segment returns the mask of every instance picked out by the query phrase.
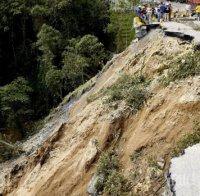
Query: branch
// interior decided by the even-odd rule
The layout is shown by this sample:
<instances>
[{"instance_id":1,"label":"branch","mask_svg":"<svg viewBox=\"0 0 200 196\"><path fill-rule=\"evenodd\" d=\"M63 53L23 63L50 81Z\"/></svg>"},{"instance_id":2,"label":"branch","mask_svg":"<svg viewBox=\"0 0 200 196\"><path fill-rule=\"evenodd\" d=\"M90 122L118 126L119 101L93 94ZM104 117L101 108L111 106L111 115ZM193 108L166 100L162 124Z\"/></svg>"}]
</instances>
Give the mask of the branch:
<instances>
[{"instance_id":1,"label":"branch","mask_svg":"<svg viewBox=\"0 0 200 196\"><path fill-rule=\"evenodd\" d=\"M12 149L15 149L16 147L16 146L9 143L5 141L0 139L0 143L1 143Z\"/></svg>"}]
</instances>

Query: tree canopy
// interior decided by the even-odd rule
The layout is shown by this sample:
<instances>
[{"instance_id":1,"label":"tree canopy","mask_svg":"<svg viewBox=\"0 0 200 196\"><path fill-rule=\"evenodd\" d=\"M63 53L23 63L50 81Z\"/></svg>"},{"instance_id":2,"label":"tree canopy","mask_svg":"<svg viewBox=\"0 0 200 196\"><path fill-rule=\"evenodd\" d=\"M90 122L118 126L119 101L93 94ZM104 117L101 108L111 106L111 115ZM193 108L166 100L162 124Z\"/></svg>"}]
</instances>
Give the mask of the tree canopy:
<instances>
[{"instance_id":1,"label":"tree canopy","mask_svg":"<svg viewBox=\"0 0 200 196\"><path fill-rule=\"evenodd\" d=\"M5 86L0 88L0 103L1 113L2 117L4 117L6 124L9 128L18 128L25 119L26 118L27 120L28 115L30 115L32 111L31 112L30 105L30 93L32 92L32 88L29 86L28 81L21 77L19 77L9 84L5 85Z\"/></svg>"},{"instance_id":2,"label":"tree canopy","mask_svg":"<svg viewBox=\"0 0 200 196\"><path fill-rule=\"evenodd\" d=\"M6 128L17 129L25 132L25 123L35 121L43 117L54 107L60 102L65 95L95 75L103 66L109 57L108 45L110 36L107 32L107 27L110 21L110 14L108 1L104 0L7 0L1 0L0 3L0 97L0 128Z\"/></svg>"}]
</instances>

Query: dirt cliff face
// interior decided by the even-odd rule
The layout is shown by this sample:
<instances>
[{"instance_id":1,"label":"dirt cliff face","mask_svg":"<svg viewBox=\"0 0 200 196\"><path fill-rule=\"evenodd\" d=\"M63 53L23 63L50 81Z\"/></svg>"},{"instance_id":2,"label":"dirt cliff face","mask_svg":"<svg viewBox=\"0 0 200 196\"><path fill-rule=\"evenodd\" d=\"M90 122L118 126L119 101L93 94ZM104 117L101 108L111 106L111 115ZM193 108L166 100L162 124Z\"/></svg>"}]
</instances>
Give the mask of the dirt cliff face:
<instances>
[{"instance_id":1,"label":"dirt cliff face","mask_svg":"<svg viewBox=\"0 0 200 196\"><path fill-rule=\"evenodd\" d=\"M172 83L167 87L163 87L159 81L162 75L166 74L168 68L173 66L174 59L185 56L185 54L192 50L192 44L175 37L165 36L161 30L152 30L145 38L138 42L133 42L126 51L114 57L101 74L95 78L95 85L78 99L70 109L68 120L61 126L31 155L21 157L17 160L5 163L2 167L7 168L1 175L5 177L1 183L4 194L19 196L35 195L39 196L54 195L88 195L87 188L89 183L96 171L97 163L99 158L102 153L111 148L117 151L118 156L123 173L128 177L133 176L132 189L131 191L140 195L157 195L163 192L165 181L164 175L168 168L171 152L182 134L192 131L193 122L199 115L200 97L199 93L200 77L193 77L177 82ZM123 101L119 102L117 109L111 108L104 104L105 95L100 92L115 83L120 76L125 73L133 75L141 73L150 79L148 90L151 94L144 106L136 113L132 113ZM130 158L136 151L139 156L134 160ZM153 162L160 164L159 170L154 168ZM95 95L99 95L91 101L87 100Z\"/></svg>"}]
</instances>

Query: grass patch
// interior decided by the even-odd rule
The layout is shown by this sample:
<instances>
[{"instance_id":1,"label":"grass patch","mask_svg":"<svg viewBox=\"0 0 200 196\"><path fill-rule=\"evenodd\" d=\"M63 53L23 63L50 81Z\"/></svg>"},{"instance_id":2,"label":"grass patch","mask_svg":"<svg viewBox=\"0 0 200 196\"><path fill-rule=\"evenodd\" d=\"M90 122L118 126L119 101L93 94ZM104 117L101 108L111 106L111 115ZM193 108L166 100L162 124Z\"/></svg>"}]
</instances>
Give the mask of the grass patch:
<instances>
[{"instance_id":1,"label":"grass patch","mask_svg":"<svg viewBox=\"0 0 200 196\"><path fill-rule=\"evenodd\" d=\"M108 152L102 155L99 160L97 170L97 174L102 174L105 176L111 175L109 174L114 170L118 170L119 168L119 163L116 153L112 151L111 151L109 152Z\"/></svg>"},{"instance_id":2,"label":"grass patch","mask_svg":"<svg viewBox=\"0 0 200 196\"><path fill-rule=\"evenodd\" d=\"M145 147L142 147L134 151L134 153L130 155L130 158L133 163L134 163L139 159L142 154L143 148Z\"/></svg>"},{"instance_id":3,"label":"grass patch","mask_svg":"<svg viewBox=\"0 0 200 196\"><path fill-rule=\"evenodd\" d=\"M194 130L193 132L183 136L183 137L177 144L176 148L174 149L173 156L177 156L183 153L185 149L198 143L200 143L200 123L198 122L199 123L195 123Z\"/></svg>"},{"instance_id":4,"label":"grass patch","mask_svg":"<svg viewBox=\"0 0 200 196\"><path fill-rule=\"evenodd\" d=\"M130 191L130 187L131 187L129 182L120 171L119 162L118 158L115 152L114 151L110 151L106 153L105 153L100 157L97 168L97 175L102 176L103 176L103 180L101 179L100 179L96 182L95 187L98 192L102 192L107 194L110 195L116 196L120 196L129 191Z\"/></svg>"},{"instance_id":5,"label":"grass patch","mask_svg":"<svg viewBox=\"0 0 200 196\"><path fill-rule=\"evenodd\" d=\"M200 52L198 51L194 51L196 52L191 52L187 54L184 58L179 58L175 63L173 67L169 70L168 74L161 79L161 83L165 86L168 86L170 82L177 81L175 80L180 80L188 77L191 76L199 75L200 73Z\"/></svg>"},{"instance_id":6,"label":"grass patch","mask_svg":"<svg viewBox=\"0 0 200 196\"><path fill-rule=\"evenodd\" d=\"M117 171L113 171L108 177L107 181L105 185L105 191L108 195L115 196L122 196L124 192L125 193L128 193L126 192L130 191L131 186L127 179L119 172Z\"/></svg>"},{"instance_id":7,"label":"grass patch","mask_svg":"<svg viewBox=\"0 0 200 196\"><path fill-rule=\"evenodd\" d=\"M118 79L116 83L106 90L105 93L108 97L106 101L106 103L110 103L124 100L127 104L129 106L134 110L136 111L140 109L141 108L148 97L148 93L146 89L146 87L148 83L144 77L142 76L136 76L124 75Z\"/></svg>"},{"instance_id":8,"label":"grass patch","mask_svg":"<svg viewBox=\"0 0 200 196\"><path fill-rule=\"evenodd\" d=\"M149 156L147 159L148 165L149 167L154 168L157 170L161 169L156 160L157 160L155 156Z\"/></svg>"},{"instance_id":9,"label":"grass patch","mask_svg":"<svg viewBox=\"0 0 200 196\"><path fill-rule=\"evenodd\" d=\"M96 100L100 97L101 93L102 92L98 92L98 93L91 94L91 95L87 97L87 103L90 103Z\"/></svg>"},{"instance_id":10,"label":"grass patch","mask_svg":"<svg viewBox=\"0 0 200 196\"><path fill-rule=\"evenodd\" d=\"M91 79L84 84L75 89L75 90L67 95L63 100L61 104L62 105L64 105L70 101L70 100L78 98L86 92L90 90L95 84L96 82L95 78L93 78Z\"/></svg>"}]
</instances>

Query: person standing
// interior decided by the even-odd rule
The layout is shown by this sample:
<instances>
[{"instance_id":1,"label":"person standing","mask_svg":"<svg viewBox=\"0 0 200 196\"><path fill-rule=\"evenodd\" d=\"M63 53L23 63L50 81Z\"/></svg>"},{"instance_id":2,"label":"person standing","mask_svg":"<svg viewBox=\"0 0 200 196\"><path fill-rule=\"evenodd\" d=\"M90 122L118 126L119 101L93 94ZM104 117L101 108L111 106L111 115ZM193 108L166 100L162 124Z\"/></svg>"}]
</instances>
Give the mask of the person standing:
<instances>
[{"instance_id":1,"label":"person standing","mask_svg":"<svg viewBox=\"0 0 200 196\"><path fill-rule=\"evenodd\" d=\"M155 14L157 18L158 22L160 22L161 18L160 5L159 5L155 7Z\"/></svg>"},{"instance_id":2,"label":"person standing","mask_svg":"<svg viewBox=\"0 0 200 196\"><path fill-rule=\"evenodd\" d=\"M138 40L145 36L147 34L146 25L144 21L140 18L141 17L136 15L134 18L133 25L133 26L135 29L135 33L136 37Z\"/></svg>"},{"instance_id":3,"label":"person standing","mask_svg":"<svg viewBox=\"0 0 200 196\"><path fill-rule=\"evenodd\" d=\"M165 17L166 11L166 7L164 3L162 2L161 1L160 7L161 21L163 21Z\"/></svg>"},{"instance_id":4,"label":"person standing","mask_svg":"<svg viewBox=\"0 0 200 196\"><path fill-rule=\"evenodd\" d=\"M173 8L172 9L172 5L173 4L169 3L169 21L171 21Z\"/></svg>"},{"instance_id":5,"label":"person standing","mask_svg":"<svg viewBox=\"0 0 200 196\"><path fill-rule=\"evenodd\" d=\"M135 11L136 15L140 16L142 11L140 4L139 6L137 6L135 7Z\"/></svg>"},{"instance_id":6,"label":"person standing","mask_svg":"<svg viewBox=\"0 0 200 196\"><path fill-rule=\"evenodd\" d=\"M152 22L152 9L150 5L148 5L146 9L147 21L148 19L148 24L151 24Z\"/></svg>"},{"instance_id":7,"label":"person standing","mask_svg":"<svg viewBox=\"0 0 200 196\"><path fill-rule=\"evenodd\" d=\"M170 3L168 2L166 2L165 7L165 21L169 21L170 19Z\"/></svg>"},{"instance_id":8,"label":"person standing","mask_svg":"<svg viewBox=\"0 0 200 196\"><path fill-rule=\"evenodd\" d=\"M145 23L148 23L147 12L146 7L148 6L144 5L146 6L142 6L141 16L140 16L143 21L145 21Z\"/></svg>"},{"instance_id":9,"label":"person standing","mask_svg":"<svg viewBox=\"0 0 200 196\"><path fill-rule=\"evenodd\" d=\"M200 21L200 5L199 3L196 7L195 12L196 10L197 17L197 21Z\"/></svg>"},{"instance_id":10,"label":"person standing","mask_svg":"<svg viewBox=\"0 0 200 196\"><path fill-rule=\"evenodd\" d=\"M186 4L185 8L186 10L186 15L187 17L191 17L191 14L192 8L191 4Z\"/></svg>"}]
</instances>

